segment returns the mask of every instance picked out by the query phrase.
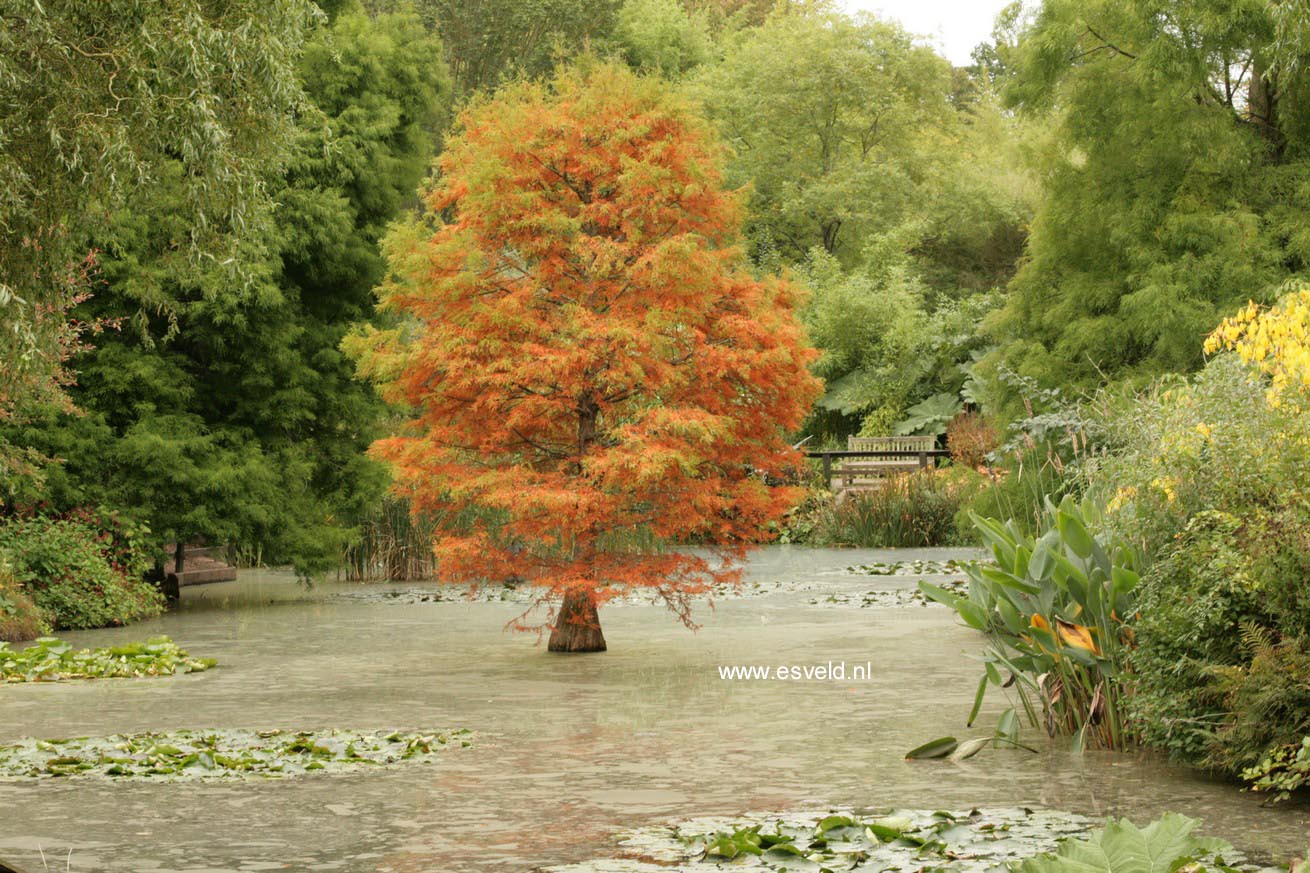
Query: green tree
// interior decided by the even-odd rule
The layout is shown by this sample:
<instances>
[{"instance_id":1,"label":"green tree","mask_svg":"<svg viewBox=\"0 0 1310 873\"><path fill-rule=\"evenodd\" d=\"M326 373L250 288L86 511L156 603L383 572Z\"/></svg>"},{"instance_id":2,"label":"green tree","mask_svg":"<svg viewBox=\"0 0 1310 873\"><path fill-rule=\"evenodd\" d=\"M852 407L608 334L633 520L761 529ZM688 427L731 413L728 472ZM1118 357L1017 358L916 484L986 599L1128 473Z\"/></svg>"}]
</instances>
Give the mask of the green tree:
<instances>
[{"instance_id":1,"label":"green tree","mask_svg":"<svg viewBox=\"0 0 1310 873\"><path fill-rule=\"evenodd\" d=\"M916 207L925 184L941 170L939 141L952 136L957 118L947 98L951 88L951 65L894 23L806 9L775 14L760 27L739 32L726 46L724 60L699 77L699 95L737 153L730 166L730 180L754 188L749 232L758 247L773 248L797 262L817 245L849 265L857 261L869 236L904 221Z\"/></svg>"},{"instance_id":2,"label":"green tree","mask_svg":"<svg viewBox=\"0 0 1310 873\"><path fill-rule=\"evenodd\" d=\"M815 368L829 386L808 429L823 436L857 430L887 434L901 419L906 408L938 394L947 395L939 405L955 405L973 356L984 344L964 319L991 308L994 290L1011 280L1039 190L1024 165L1022 144L1034 127L1005 111L987 76L952 67L896 24L842 15L819 3L776 12L763 26L728 37L724 62L704 69L695 82L702 98L734 145L733 182L752 186L750 229L759 261L778 259L797 265L815 290L806 317L814 341L825 353Z\"/></svg>"},{"instance_id":3,"label":"green tree","mask_svg":"<svg viewBox=\"0 0 1310 873\"><path fill-rule=\"evenodd\" d=\"M62 367L78 341L64 314L89 290L95 259L88 260L92 236L102 240L112 217L130 195L166 184L178 188L179 234L168 242L168 258L191 265L225 265L225 284L240 287L252 281L232 254L238 235L268 224L270 202L261 177L277 166L293 134L290 120L302 99L295 70L302 35L318 11L308 0L175 0L148 4L135 0L73 0L45 5L27 0L0 0L0 118L0 347L0 421L20 416L33 405L60 400L68 379ZM0 474L9 490L15 486L10 454L0 446ZM186 170L165 180L175 163Z\"/></svg>"},{"instance_id":4,"label":"green tree","mask_svg":"<svg viewBox=\"0 0 1310 873\"><path fill-rule=\"evenodd\" d=\"M1046 383L1090 386L1102 380L1196 369L1202 362L1200 341L1221 315L1251 298L1265 301L1286 277L1306 270L1310 239L1304 230L1310 201L1310 166L1306 162L1305 75L1293 67L1277 70L1275 4L1252 0L1223 4L1188 2L1161 5L1133 0L1047 0L1026 29L1012 55L1014 69L1006 95L1015 106L1050 119L1055 127L1034 158L1047 188L1033 224L1026 262L1011 285L1010 303L988 326L1005 347L989 361Z\"/></svg>"},{"instance_id":5,"label":"green tree","mask_svg":"<svg viewBox=\"0 0 1310 873\"><path fill-rule=\"evenodd\" d=\"M823 352L813 369L828 385L809 428L820 436L857 429L863 420L871 434L887 434L911 400L926 369L924 354L929 340L924 288L916 278L900 241L890 237L866 249L865 265L853 271L844 271L834 256L817 247L801 272L813 293L803 316L812 342Z\"/></svg>"},{"instance_id":6,"label":"green tree","mask_svg":"<svg viewBox=\"0 0 1310 873\"><path fill-rule=\"evenodd\" d=\"M367 15L348 3L305 44L299 75L316 113L305 115L282 178L268 187L278 206L278 227L244 235L235 256L254 281L238 288L226 287L220 268L180 271L156 253L184 229L176 206L183 195L182 168L173 164L173 184L134 199L118 214L104 264L107 287L86 305L87 314L127 319L127 327L76 362L83 373L75 398L86 414L75 418L53 411L27 437L66 461L50 477L49 497L62 504L101 502L130 508L149 523L159 543L200 536L241 546L255 556L318 570L332 561L348 523L383 486L381 470L362 457L384 411L370 388L356 381L338 346L349 324L372 317L371 289L384 270L376 243L386 224L412 195L433 149L431 131L446 107L450 91L438 45L414 14Z\"/></svg>"},{"instance_id":7,"label":"green tree","mask_svg":"<svg viewBox=\"0 0 1310 873\"><path fill-rule=\"evenodd\" d=\"M609 48L621 0L417 0L416 5L427 24L442 39L457 92L463 96L495 88L504 80L517 74L539 76L550 72L559 61L587 49L599 50ZM394 8L395 0L372 0L373 7Z\"/></svg>"},{"instance_id":8,"label":"green tree","mask_svg":"<svg viewBox=\"0 0 1310 873\"><path fill-rule=\"evenodd\" d=\"M626 62L635 69L676 77L711 59L713 48L708 16L704 11L689 12L679 0L626 0L618 11L615 40Z\"/></svg>"}]
</instances>

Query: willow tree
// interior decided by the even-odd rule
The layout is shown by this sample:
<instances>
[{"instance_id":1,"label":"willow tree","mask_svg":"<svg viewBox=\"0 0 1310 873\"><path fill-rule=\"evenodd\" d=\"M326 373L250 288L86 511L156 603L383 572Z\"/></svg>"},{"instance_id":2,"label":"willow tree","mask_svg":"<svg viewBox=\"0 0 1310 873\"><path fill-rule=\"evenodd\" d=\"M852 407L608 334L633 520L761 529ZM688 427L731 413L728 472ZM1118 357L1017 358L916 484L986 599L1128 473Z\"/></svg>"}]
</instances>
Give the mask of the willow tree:
<instances>
[{"instance_id":1,"label":"willow tree","mask_svg":"<svg viewBox=\"0 0 1310 873\"><path fill-rule=\"evenodd\" d=\"M20 418L41 404L67 402L67 359L78 350L83 324L69 321L69 310L86 298L96 273L96 248L113 244L106 233L132 195L149 200L162 184L180 189L175 205L181 231L167 243L167 258L192 268L222 265L224 286L244 287L251 279L235 252L242 236L268 223L271 203L263 184L267 175L279 167L294 136L293 115L304 99L295 73L299 46L319 11L309 0L171 0L165 4L129 0L69 0L43 4L26 0L0 0L0 267L0 424ZM15 486L13 454L0 437L0 484L8 493ZM154 311L164 308L153 273L143 271L135 280Z\"/></svg>"},{"instance_id":2,"label":"willow tree","mask_svg":"<svg viewBox=\"0 0 1310 873\"><path fill-rule=\"evenodd\" d=\"M723 187L719 147L696 114L663 85L608 64L561 74L550 84L519 84L467 111L441 160L439 179L427 198L428 214L389 240L394 278L382 291L382 306L400 317L396 330L367 332L355 340L363 372L381 381L386 397L409 407L413 418L402 434L375 443L374 452L393 466L397 489L415 509L451 520L434 543L440 577L467 584L516 576L537 587L539 602L563 602L549 614L551 651L603 651L597 608L613 596L636 590L656 593L689 625L691 597L739 577L738 559L798 497L796 488L779 486L797 462L785 435L800 424L819 388L806 369L812 356L794 314L800 291L784 278L756 278L742 266L740 197ZM669 547L690 542L715 544L711 557Z\"/></svg>"},{"instance_id":3,"label":"willow tree","mask_svg":"<svg viewBox=\"0 0 1310 873\"><path fill-rule=\"evenodd\" d=\"M1269 303L1284 280L1310 268L1310 239L1303 230L1310 213L1310 116L1305 111L1308 82L1294 20L1283 18L1284 5L1251 0L1219 4L1188 2L1161 5L1130 0L1046 0L1007 57L1012 71L1006 97L1021 110L1053 120L1053 134L1033 149L1046 189L1032 226L1027 258L1011 286L1008 305L990 327L1005 348L992 360L1048 386L1074 384L1086 388L1103 380L1196 369L1203 363L1200 341L1221 316L1253 298Z\"/></svg>"},{"instance_id":4,"label":"willow tree","mask_svg":"<svg viewBox=\"0 0 1310 873\"><path fill-rule=\"evenodd\" d=\"M99 336L95 349L78 356L79 384L69 392L82 414L72 416L48 410L22 428L0 429L0 435L62 461L46 470L39 500L59 510L81 505L115 505L147 525L153 547L200 537L312 573L333 566L353 521L385 490L385 474L363 454L380 432L386 411L371 388L354 380L354 365L338 348L349 326L373 316L373 287L386 272L378 241L386 225L408 203L431 161L432 129L447 109L450 92L438 43L411 11L367 16L354 0L336 5L334 17L308 33L299 49L298 79L306 110L284 155L282 176L264 180L279 221L248 225L232 255L247 282L230 283L231 268L208 260L196 266L169 254L190 228L187 169L177 161L156 168L152 183L134 194L108 232L97 294L74 312L83 318L120 321L124 329Z\"/></svg>"}]
</instances>

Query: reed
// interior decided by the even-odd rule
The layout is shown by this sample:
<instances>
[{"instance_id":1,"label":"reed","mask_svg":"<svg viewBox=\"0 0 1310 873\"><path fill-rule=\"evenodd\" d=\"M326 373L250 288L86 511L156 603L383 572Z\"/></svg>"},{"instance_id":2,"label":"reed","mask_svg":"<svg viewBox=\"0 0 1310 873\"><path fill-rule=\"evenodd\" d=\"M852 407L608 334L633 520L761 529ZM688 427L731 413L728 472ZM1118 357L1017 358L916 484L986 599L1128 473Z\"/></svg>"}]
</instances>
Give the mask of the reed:
<instances>
[{"instance_id":1,"label":"reed","mask_svg":"<svg viewBox=\"0 0 1310 873\"><path fill-rule=\"evenodd\" d=\"M345 550L342 561L346 579L353 581L410 581L430 579L434 576L433 543L438 529L437 520L420 517L416 519L411 512L408 501L400 498L386 497L376 510L359 525L359 535Z\"/></svg>"}]
</instances>

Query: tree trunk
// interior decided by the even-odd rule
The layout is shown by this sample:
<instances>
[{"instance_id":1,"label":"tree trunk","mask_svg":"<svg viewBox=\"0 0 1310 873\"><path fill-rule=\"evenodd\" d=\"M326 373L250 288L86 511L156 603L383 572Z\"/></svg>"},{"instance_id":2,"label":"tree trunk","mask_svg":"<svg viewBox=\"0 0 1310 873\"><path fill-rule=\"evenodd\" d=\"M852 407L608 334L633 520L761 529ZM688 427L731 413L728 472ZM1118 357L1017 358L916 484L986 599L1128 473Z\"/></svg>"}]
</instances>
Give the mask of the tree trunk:
<instances>
[{"instance_id":1,"label":"tree trunk","mask_svg":"<svg viewBox=\"0 0 1310 873\"><path fill-rule=\"evenodd\" d=\"M1287 143L1281 127L1279 108L1279 92L1277 82L1271 73L1258 64L1254 64L1250 75L1247 111L1249 117L1269 146L1275 161L1281 160Z\"/></svg>"},{"instance_id":2,"label":"tree trunk","mask_svg":"<svg viewBox=\"0 0 1310 873\"><path fill-rule=\"evenodd\" d=\"M146 578L159 589L166 599L166 603L170 606L176 605L180 599L180 589L177 574L165 573L165 559L161 556L157 556L153 569L146 572ZM0 873L4 873L4 869L0 866Z\"/></svg>"},{"instance_id":3,"label":"tree trunk","mask_svg":"<svg viewBox=\"0 0 1310 873\"><path fill-rule=\"evenodd\" d=\"M607 647L599 622L598 610L587 591L570 591L565 596L558 613L548 644L548 652L605 652Z\"/></svg>"}]
</instances>

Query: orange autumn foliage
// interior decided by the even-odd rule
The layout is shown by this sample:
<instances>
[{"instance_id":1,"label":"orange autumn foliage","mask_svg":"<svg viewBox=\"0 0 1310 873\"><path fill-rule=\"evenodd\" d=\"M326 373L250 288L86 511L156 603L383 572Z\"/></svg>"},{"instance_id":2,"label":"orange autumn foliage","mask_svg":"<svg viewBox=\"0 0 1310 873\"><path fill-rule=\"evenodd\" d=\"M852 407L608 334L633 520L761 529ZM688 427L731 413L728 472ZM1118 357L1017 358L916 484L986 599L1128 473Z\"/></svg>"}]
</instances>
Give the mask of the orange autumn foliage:
<instances>
[{"instance_id":1,"label":"orange autumn foliage","mask_svg":"<svg viewBox=\"0 0 1310 873\"><path fill-rule=\"evenodd\" d=\"M814 358L796 318L800 290L784 278L754 279L740 251L741 195L723 189L720 148L696 113L661 85L609 64L562 74L551 84L519 84L466 111L443 156L424 220L393 235L388 247L393 275L381 292L383 308L401 317L395 330L373 330L353 340L363 373L381 382L386 397L411 409L412 419L400 435L377 442L372 451L392 465L397 489L418 513L437 513L450 521L434 543L439 575L449 583L520 578L540 588L541 600L584 595L593 606L632 589L653 589L689 624L689 597L738 578L737 560L798 500L797 489L775 485L799 463L785 436L800 425L821 388L806 366ZM686 542L714 542L712 556L667 548Z\"/></svg>"}]
</instances>

